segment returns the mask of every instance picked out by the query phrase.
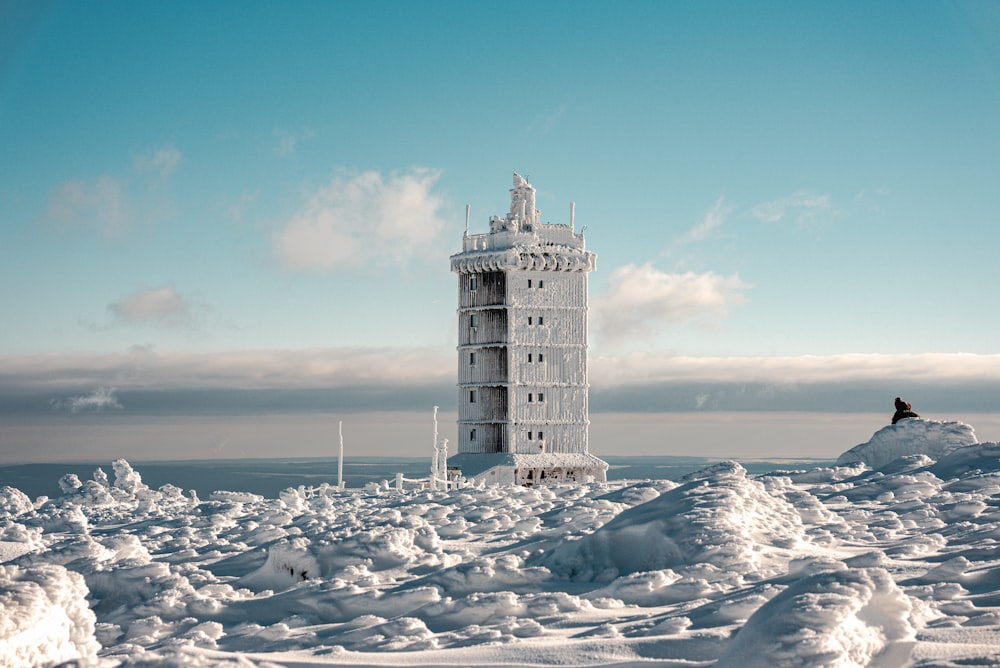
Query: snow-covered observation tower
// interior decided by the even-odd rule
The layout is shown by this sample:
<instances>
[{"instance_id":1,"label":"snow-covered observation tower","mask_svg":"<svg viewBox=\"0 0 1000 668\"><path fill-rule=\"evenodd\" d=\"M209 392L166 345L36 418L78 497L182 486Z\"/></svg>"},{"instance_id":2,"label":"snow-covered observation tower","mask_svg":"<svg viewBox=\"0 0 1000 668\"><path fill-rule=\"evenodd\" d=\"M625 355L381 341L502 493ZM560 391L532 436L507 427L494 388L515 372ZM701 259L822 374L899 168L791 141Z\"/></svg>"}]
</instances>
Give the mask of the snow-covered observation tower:
<instances>
[{"instance_id":1,"label":"snow-covered observation tower","mask_svg":"<svg viewBox=\"0 0 1000 668\"><path fill-rule=\"evenodd\" d=\"M489 233L469 235L467 218L462 252L451 256L451 269L459 275L458 338L458 454L448 461L449 468L460 468L464 477L489 483L531 485L549 482L606 480L607 463L588 452L587 305L587 273L596 268L596 254L586 250L583 234L574 232L572 204L569 224L541 224L533 186L516 172L513 177L510 212L505 217L491 216Z\"/></svg>"}]
</instances>

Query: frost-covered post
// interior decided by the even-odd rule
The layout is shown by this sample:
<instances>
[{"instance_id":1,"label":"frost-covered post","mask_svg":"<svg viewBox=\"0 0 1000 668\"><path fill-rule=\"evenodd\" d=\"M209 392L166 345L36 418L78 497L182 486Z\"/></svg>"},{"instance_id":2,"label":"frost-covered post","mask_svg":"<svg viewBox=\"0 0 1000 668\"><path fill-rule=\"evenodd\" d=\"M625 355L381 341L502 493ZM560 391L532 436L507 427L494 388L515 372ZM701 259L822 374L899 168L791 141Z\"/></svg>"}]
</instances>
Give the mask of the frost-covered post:
<instances>
[{"instance_id":1,"label":"frost-covered post","mask_svg":"<svg viewBox=\"0 0 1000 668\"><path fill-rule=\"evenodd\" d=\"M338 469L338 489L344 489L343 470L344 444L342 426L344 421L340 420L338 429L339 435L339 446Z\"/></svg>"},{"instance_id":2,"label":"frost-covered post","mask_svg":"<svg viewBox=\"0 0 1000 668\"><path fill-rule=\"evenodd\" d=\"M447 464L448 458L448 439L443 439L441 445L441 454L439 460L439 472L444 484L444 488L447 492L449 488L449 484Z\"/></svg>"},{"instance_id":3,"label":"frost-covered post","mask_svg":"<svg viewBox=\"0 0 1000 668\"><path fill-rule=\"evenodd\" d=\"M433 491L437 489L437 482L439 475L439 461L438 438L438 431L437 414L439 406L433 406L433 422L434 426L433 433L433 454L431 468L431 474L430 487Z\"/></svg>"}]
</instances>

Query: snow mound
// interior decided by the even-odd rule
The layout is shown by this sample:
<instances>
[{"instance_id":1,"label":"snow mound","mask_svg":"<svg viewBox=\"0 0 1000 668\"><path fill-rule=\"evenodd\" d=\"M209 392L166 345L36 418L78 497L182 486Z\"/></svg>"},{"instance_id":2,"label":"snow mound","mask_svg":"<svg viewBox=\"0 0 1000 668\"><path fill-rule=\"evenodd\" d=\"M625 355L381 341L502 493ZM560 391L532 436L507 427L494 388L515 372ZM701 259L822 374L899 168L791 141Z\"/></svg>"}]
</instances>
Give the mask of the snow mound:
<instances>
[{"instance_id":1,"label":"snow mound","mask_svg":"<svg viewBox=\"0 0 1000 668\"><path fill-rule=\"evenodd\" d=\"M0 566L0 609L4 610L0 618L0 657L7 668L53 665L78 659L95 660L100 646L94 635L96 616L89 608L86 599L88 592L82 576L57 565L43 565L24 569L14 566Z\"/></svg>"},{"instance_id":2,"label":"snow mound","mask_svg":"<svg viewBox=\"0 0 1000 668\"><path fill-rule=\"evenodd\" d=\"M979 443L972 427L962 422L952 421L946 422L916 418L910 418L885 427L876 432L868 442L858 445L842 454L837 461L837 465L846 465L861 462L876 470L901 457L909 455L926 455L932 459L938 460L959 448Z\"/></svg>"},{"instance_id":3,"label":"snow mound","mask_svg":"<svg viewBox=\"0 0 1000 668\"><path fill-rule=\"evenodd\" d=\"M42 537L42 530L38 528L29 528L14 521L4 526L0 523L0 563L8 562L30 552L42 552L45 548L45 543Z\"/></svg>"},{"instance_id":4,"label":"snow mound","mask_svg":"<svg viewBox=\"0 0 1000 668\"><path fill-rule=\"evenodd\" d=\"M751 616L717 663L716 667L769 668L776 666L842 666L903 665L915 638L915 630L910 620L912 606L910 600L883 568L870 568L819 573L800 580L762 606Z\"/></svg>"},{"instance_id":5,"label":"snow mound","mask_svg":"<svg viewBox=\"0 0 1000 668\"><path fill-rule=\"evenodd\" d=\"M762 483L746 477L746 469L734 462L723 462L686 477L683 484L651 500L624 511L602 527L577 539L564 542L540 561L555 574L579 581L610 581L629 574L695 564L709 564L718 568L745 574L767 570L773 558L780 555L780 550L793 548L804 540L802 521L795 508L782 498L772 495Z\"/></svg>"},{"instance_id":6,"label":"snow mound","mask_svg":"<svg viewBox=\"0 0 1000 668\"><path fill-rule=\"evenodd\" d=\"M18 489L8 486L4 486L0 488L0 517L12 518L27 512L31 511L34 507L30 498Z\"/></svg>"}]
</instances>

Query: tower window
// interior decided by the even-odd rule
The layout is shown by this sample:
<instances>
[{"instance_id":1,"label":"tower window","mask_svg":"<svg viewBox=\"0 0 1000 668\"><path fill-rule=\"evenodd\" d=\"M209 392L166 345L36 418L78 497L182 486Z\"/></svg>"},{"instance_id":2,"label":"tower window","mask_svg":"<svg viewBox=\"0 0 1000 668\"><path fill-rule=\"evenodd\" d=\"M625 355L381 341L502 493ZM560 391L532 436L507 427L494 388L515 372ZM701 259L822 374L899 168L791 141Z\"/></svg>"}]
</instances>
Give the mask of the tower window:
<instances>
[{"instance_id":1,"label":"tower window","mask_svg":"<svg viewBox=\"0 0 1000 668\"><path fill-rule=\"evenodd\" d=\"M544 324L544 320L543 316L539 316L538 319L538 325L540 325L540 326Z\"/></svg>"},{"instance_id":2,"label":"tower window","mask_svg":"<svg viewBox=\"0 0 1000 668\"><path fill-rule=\"evenodd\" d=\"M470 327L474 328L478 326L478 318L477 314L473 313L471 313L469 319Z\"/></svg>"},{"instance_id":3,"label":"tower window","mask_svg":"<svg viewBox=\"0 0 1000 668\"><path fill-rule=\"evenodd\" d=\"M538 394L537 398L538 402L544 402L544 393L538 393Z\"/></svg>"},{"instance_id":4,"label":"tower window","mask_svg":"<svg viewBox=\"0 0 1000 668\"><path fill-rule=\"evenodd\" d=\"M469 277L469 287L470 291L476 291L477 289L477 276L473 275Z\"/></svg>"},{"instance_id":5,"label":"tower window","mask_svg":"<svg viewBox=\"0 0 1000 668\"><path fill-rule=\"evenodd\" d=\"M538 284L538 288L543 288L544 286L544 281L541 279L539 279Z\"/></svg>"},{"instance_id":6,"label":"tower window","mask_svg":"<svg viewBox=\"0 0 1000 668\"><path fill-rule=\"evenodd\" d=\"M528 353L527 356L527 361L528 363L532 363L532 353Z\"/></svg>"},{"instance_id":7,"label":"tower window","mask_svg":"<svg viewBox=\"0 0 1000 668\"><path fill-rule=\"evenodd\" d=\"M476 428L472 428L470 431L469 437L470 441L475 441L477 437L477 432Z\"/></svg>"},{"instance_id":8,"label":"tower window","mask_svg":"<svg viewBox=\"0 0 1000 668\"><path fill-rule=\"evenodd\" d=\"M531 403L533 402L533 395L532 393L528 393L528 402Z\"/></svg>"},{"instance_id":9,"label":"tower window","mask_svg":"<svg viewBox=\"0 0 1000 668\"><path fill-rule=\"evenodd\" d=\"M527 434L527 440L531 441L533 437L533 433L530 431L528 431Z\"/></svg>"},{"instance_id":10,"label":"tower window","mask_svg":"<svg viewBox=\"0 0 1000 668\"><path fill-rule=\"evenodd\" d=\"M533 325L533 317L529 316L527 320L528 320L528 324L529 326Z\"/></svg>"},{"instance_id":11,"label":"tower window","mask_svg":"<svg viewBox=\"0 0 1000 668\"><path fill-rule=\"evenodd\" d=\"M537 360L540 364L541 363L544 361L543 354L544 353L538 353Z\"/></svg>"},{"instance_id":12,"label":"tower window","mask_svg":"<svg viewBox=\"0 0 1000 668\"><path fill-rule=\"evenodd\" d=\"M544 436L542 431L539 431L538 434L538 440L544 440Z\"/></svg>"},{"instance_id":13,"label":"tower window","mask_svg":"<svg viewBox=\"0 0 1000 668\"><path fill-rule=\"evenodd\" d=\"M530 288L532 287L532 279L528 279L527 282L527 287Z\"/></svg>"},{"instance_id":14,"label":"tower window","mask_svg":"<svg viewBox=\"0 0 1000 668\"><path fill-rule=\"evenodd\" d=\"M475 365L476 363L476 352L472 351L469 354L469 364L471 365Z\"/></svg>"},{"instance_id":15,"label":"tower window","mask_svg":"<svg viewBox=\"0 0 1000 668\"><path fill-rule=\"evenodd\" d=\"M476 395L476 390L470 390L469 397L469 402L472 403L476 403L477 398Z\"/></svg>"}]
</instances>

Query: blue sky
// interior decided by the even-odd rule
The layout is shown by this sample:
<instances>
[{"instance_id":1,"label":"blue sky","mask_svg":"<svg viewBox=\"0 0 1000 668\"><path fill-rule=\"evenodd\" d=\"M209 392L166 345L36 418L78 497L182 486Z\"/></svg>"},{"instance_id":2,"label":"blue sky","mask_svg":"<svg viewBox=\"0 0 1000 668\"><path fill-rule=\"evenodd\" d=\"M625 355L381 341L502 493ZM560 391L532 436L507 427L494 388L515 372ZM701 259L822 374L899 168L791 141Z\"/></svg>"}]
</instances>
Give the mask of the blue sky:
<instances>
[{"instance_id":1,"label":"blue sky","mask_svg":"<svg viewBox=\"0 0 1000 668\"><path fill-rule=\"evenodd\" d=\"M1000 224L1000 5L994 2L839 3L563 2L38 3L15 0L0 8L0 413L13 416L158 413L408 410L454 402L455 282L447 257L460 249L466 204L472 205L471 231L485 231L489 215L506 212L512 171L530 176L544 221L568 222L571 201L599 265L590 282L593 410L890 410L894 394L916 392L926 407L997 412L1000 367L995 260Z\"/></svg>"}]
</instances>

